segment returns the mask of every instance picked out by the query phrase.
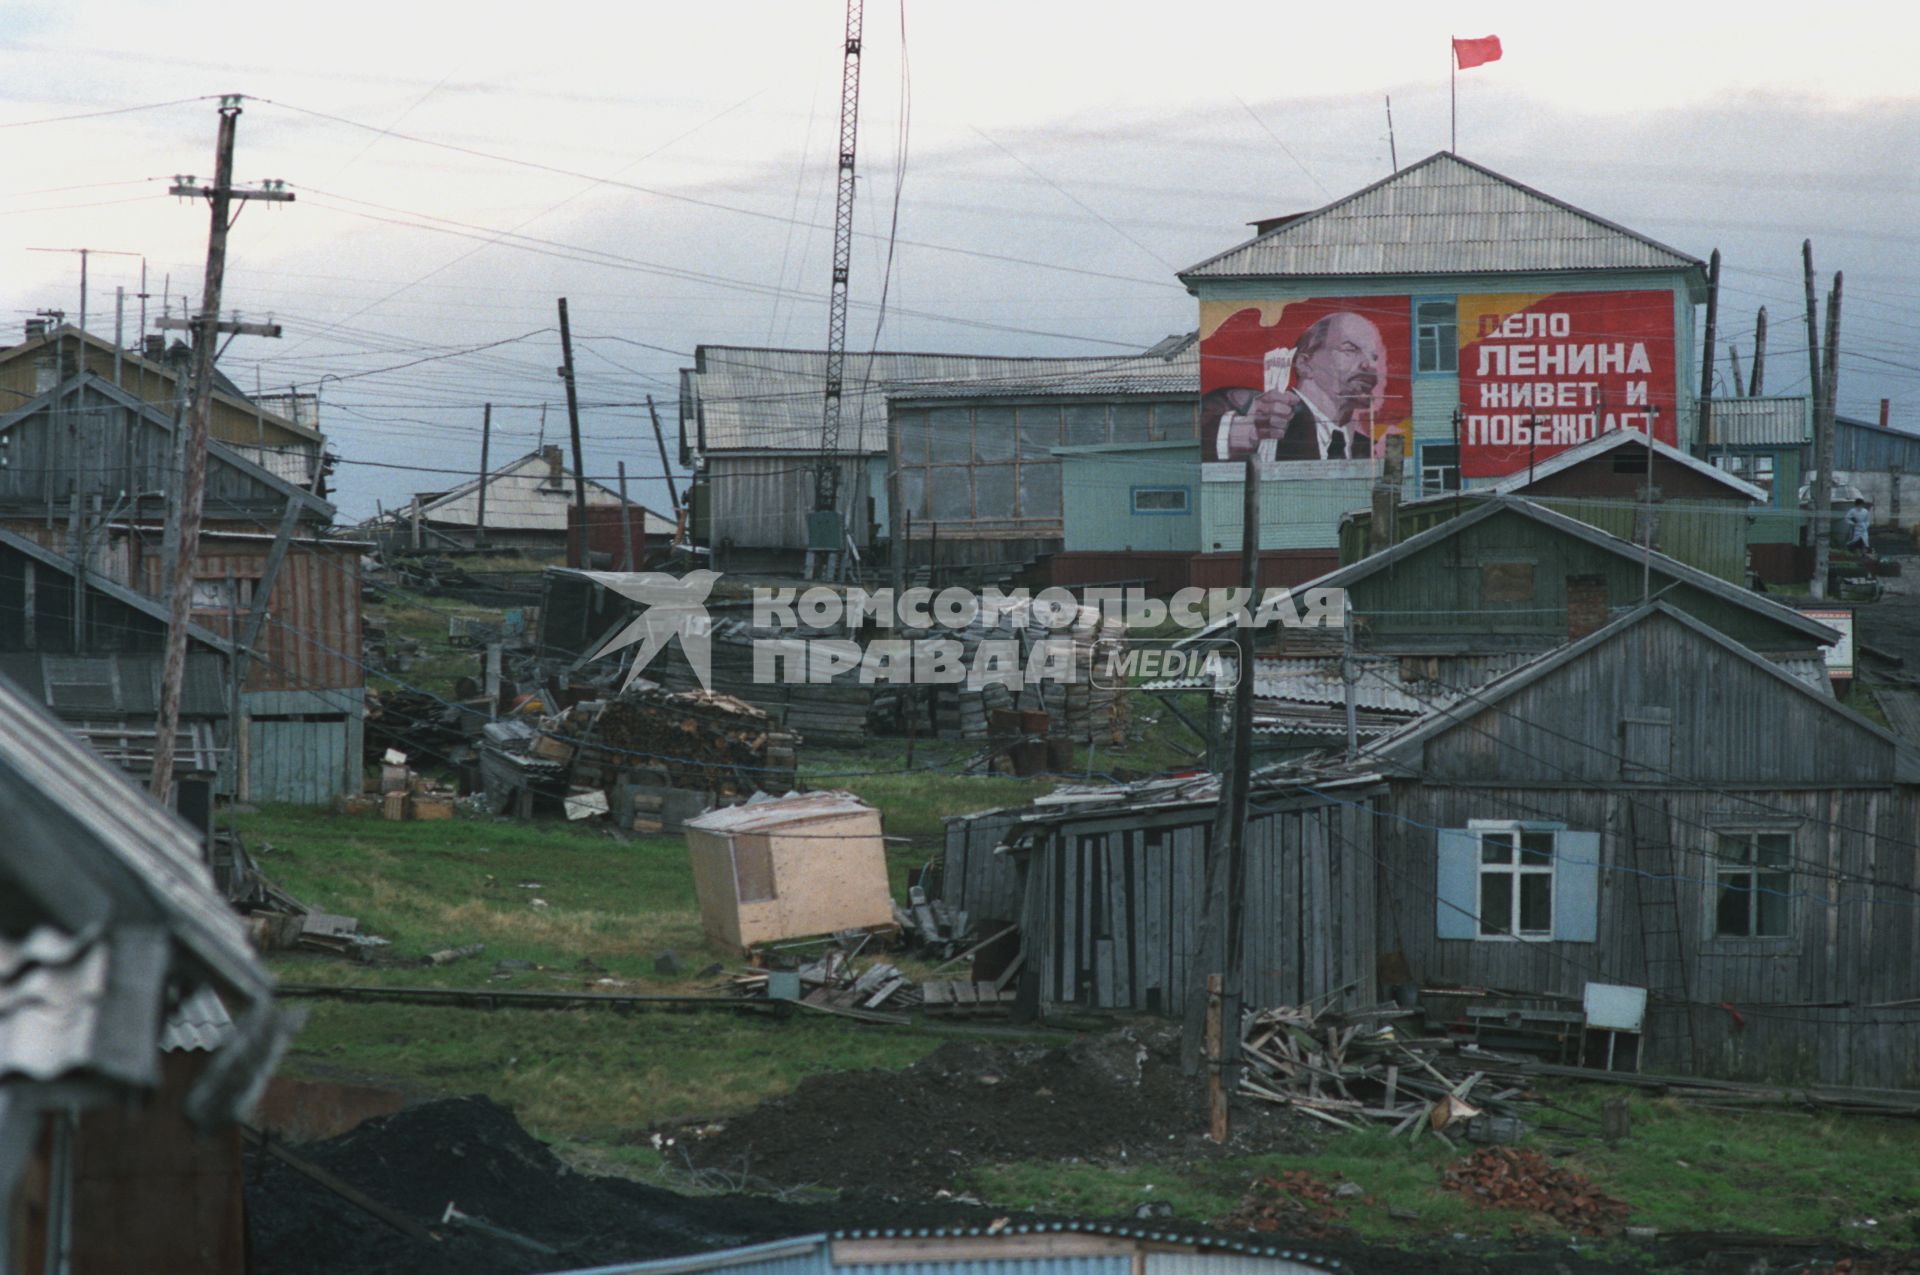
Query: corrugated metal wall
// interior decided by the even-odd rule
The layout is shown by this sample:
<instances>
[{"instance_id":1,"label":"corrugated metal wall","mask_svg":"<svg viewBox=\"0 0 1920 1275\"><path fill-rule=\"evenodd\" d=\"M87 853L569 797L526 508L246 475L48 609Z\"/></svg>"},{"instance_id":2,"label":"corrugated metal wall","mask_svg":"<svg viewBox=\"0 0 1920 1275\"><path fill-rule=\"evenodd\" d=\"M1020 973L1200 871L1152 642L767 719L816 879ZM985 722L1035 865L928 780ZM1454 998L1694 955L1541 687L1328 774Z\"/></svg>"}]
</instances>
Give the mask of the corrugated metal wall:
<instances>
[{"instance_id":1,"label":"corrugated metal wall","mask_svg":"<svg viewBox=\"0 0 1920 1275\"><path fill-rule=\"evenodd\" d=\"M1107 1255L1035 1257L996 1259L973 1258L956 1260L935 1258L919 1261L870 1264L837 1268L846 1271L856 1271L861 1275L1132 1275L1132 1258L1128 1253Z\"/></svg>"},{"instance_id":2,"label":"corrugated metal wall","mask_svg":"<svg viewBox=\"0 0 1920 1275\"><path fill-rule=\"evenodd\" d=\"M248 691L305 691L364 686L365 678L359 660L361 639L360 550L307 543L290 545L277 576L254 659L249 663ZM270 540L233 540L214 537L204 541L196 575L204 581L223 581L230 572L240 582L258 581L271 548ZM142 590L157 597L166 586L165 567L156 552L144 558ZM231 618L222 612L195 612L195 622L225 636ZM243 587L243 597L250 597L250 584Z\"/></svg>"},{"instance_id":3,"label":"corrugated metal wall","mask_svg":"<svg viewBox=\"0 0 1920 1275\"><path fill-rule=\"evenodd\" d=\"M806 518L814 503L813 458L802 455L745 454L708 456L705 473L710 509L707 532L711 545L717 548L728 542L739 547L802 550L807 549ZM868 486L862 472L866 457L848 457L841 462L842 507L849 515L849 528L856 544L865 546L870 534L866 497Z\"/></svg>"}]
</instances>

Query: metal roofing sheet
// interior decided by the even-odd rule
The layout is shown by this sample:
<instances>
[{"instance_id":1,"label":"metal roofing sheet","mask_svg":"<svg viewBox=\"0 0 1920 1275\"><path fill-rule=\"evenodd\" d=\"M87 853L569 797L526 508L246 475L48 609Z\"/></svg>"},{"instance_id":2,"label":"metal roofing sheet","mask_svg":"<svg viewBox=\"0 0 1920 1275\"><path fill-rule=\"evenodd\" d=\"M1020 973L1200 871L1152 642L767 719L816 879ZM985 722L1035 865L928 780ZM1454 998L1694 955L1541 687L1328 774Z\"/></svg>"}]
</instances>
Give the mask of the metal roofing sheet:
<instances>
[{"instance_id":1,"label":"metal roofing sheet","mask_svg":"<svg viewBox=\"0 0 1920 1275\"><path fill-rule=\"evenodd\" d=\"M1717 446L1801 445L1811 441L1811 422L1809 400L1805 396L1775 397L1714 398L1710 418L1712 436Z\"/></svg>"},{"instance_id":2,"label":"metal roofing sheet","mask_svg":"<svg viewBox=\"0 0 1920 1275\"><path fill-rule=\"evenodd\" d=\"M746 803L710 811L686 822L686 826L719 833L763 832L776 830L787 825L821 818L860 814L878 815L875 810L850 793L840 792L815 792Z\"/></svg>"},{"instance_id":3,"label":"metal roofing sheet","mask_svg":"<svg viewBox=\"0 0 1920 1275\"><path fill-rule=\"evenodd\" d=\"M1191 346L1182 346L1171 361L1160 354L1056 358L1002 357L922 353L849 353L844 370L842 452L880 454L887 450L887 397L935 397L947 393L1182 393L1197 389L1197 366ZM699 447L706 452L750 450L809 452L820 447L825 371L824 351L702 346L695 352L699 365L682 378L690 404L699 414ZM1145 384L1159 384L1159 389L1126 388Z\"/></svg>"},{"instance_id":4,"label":"metal roofing sheet","mask_svg":"<svg viewBox=\"0 0 1920 1275\"><path fill-rule=\"evenodd\" d=\"M1443 151L1391 177L1180 272L1183 279L1294 275L1312 276L1624 269L1700 269L1700 260Z\"/></svg>"},{"instance_id":5,"label":"metal roofing sheet","mask_svg":"<svg viewBox=\"0 0 1920 1275\"><path fill-rule=\"evenodd\" d=\"M159 1047L164 1052L214 1052L232 1036L234 1029L233 1021L219 997L210 987L203 985L189 995L166 1019L160 1036Z\"/></svg>"}]
</instances>

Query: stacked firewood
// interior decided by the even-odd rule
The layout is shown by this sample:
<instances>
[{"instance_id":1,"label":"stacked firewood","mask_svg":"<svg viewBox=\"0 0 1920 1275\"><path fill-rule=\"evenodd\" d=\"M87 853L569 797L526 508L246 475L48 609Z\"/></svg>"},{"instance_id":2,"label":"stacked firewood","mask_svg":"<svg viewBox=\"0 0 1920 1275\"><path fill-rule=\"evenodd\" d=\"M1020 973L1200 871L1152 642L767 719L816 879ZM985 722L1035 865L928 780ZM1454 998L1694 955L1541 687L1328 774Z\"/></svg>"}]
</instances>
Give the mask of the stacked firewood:
<instances>
[{"instance_id":1,"label":"stacked firewood","mask_svg":"<svg viewBox=\"0 0 1920 1275\"><path fill-rule=\"evenodd\" d=\"M742 796L760 790L783 792L793 788L794 749L792 736L776 730L765 711L733 697L700 691L670 692L656 687L637 685L603 705L592 721L574 769L575 783L595 783L595 777L583 773L583 763L610 771L645 769L664 772L670 786ZM612 774L599 776L595 786L612 783Z\"/></svg>"},{"instance_id":2,"label":"stacked firewood","mask_svg":"<svg viewBox=\"0 0 1920 1275\"><path fill-rule=\"evenodd\" d=\"M1367 1123L1386 1124L1393 1135L1408 1133L1415 1142L1427 1131L1449 1145L1463 1128L1476 1140L1504 1140L1517 1132L1519 1085L1496 1087L1481 1069L1454 1076L1441 1069L1442 1058L1458 1066L1459 1058L1406 1035L1415 1012L1390 1006L1342 1012L1308 1006L1273 1008L1244 1017L1240 1091L1250 1097L1287 1106L1325 1123L1356 1132Z\"/></svg>"}]
</instances>

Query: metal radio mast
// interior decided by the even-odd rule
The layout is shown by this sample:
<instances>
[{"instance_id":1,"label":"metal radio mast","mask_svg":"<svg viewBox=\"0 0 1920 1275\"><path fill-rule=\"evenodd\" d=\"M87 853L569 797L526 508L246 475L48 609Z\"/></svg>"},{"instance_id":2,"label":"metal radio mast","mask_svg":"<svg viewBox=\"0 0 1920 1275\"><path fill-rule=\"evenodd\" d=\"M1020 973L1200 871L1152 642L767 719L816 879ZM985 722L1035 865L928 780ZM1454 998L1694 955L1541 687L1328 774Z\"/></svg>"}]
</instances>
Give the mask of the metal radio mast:
<instances>
[{"instance_id":1,"label":"metal radio mast","mask_svg":"<svg viewBox=\"0 0 1920 1275\"><path fill-rule=\"evenodd\" d=\"M846 537L838 513L840 470L838 457L842 419L842 396L854 197L863 0L848 0L844 52L835 225L824 385L824 406L820 453L816 469L813 513L808 522L808 576L820 574L820 568L838 561Z\"/></svg>"}]
</instances>

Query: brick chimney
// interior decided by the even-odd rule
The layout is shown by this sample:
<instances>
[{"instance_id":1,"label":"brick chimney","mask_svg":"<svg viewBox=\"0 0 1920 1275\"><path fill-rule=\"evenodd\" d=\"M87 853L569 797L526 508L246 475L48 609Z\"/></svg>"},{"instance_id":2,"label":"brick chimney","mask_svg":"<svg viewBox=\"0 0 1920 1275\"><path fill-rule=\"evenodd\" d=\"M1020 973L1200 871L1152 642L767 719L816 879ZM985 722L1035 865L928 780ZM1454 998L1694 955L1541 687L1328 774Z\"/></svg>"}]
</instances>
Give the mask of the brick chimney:
<instances>
[{"instance_id":1,"label":"brick chimney","mask_svg":"<svg viewBox=\"0 0 1920 1275\"><path fill-rule=\"evenodd\" d=\"M1606 576L1597 574L1567 576L1565 582L1567 610L1568 642L1577 641L1605 626L1610 619L1610 606Z\"/></svg>"},{"instance_id":2,"label":"brick chimney","mask_svg":"<svg viewBox=\"0 0 1920 1275\"><path fill-rule=\"evenodd\" d=\"M552 482L558 483L562 481L564 477L561 446L555 445L547 445L542 448L542 455L547 463L549 470L549 477Z\"/></svg>"}]
</instances>

